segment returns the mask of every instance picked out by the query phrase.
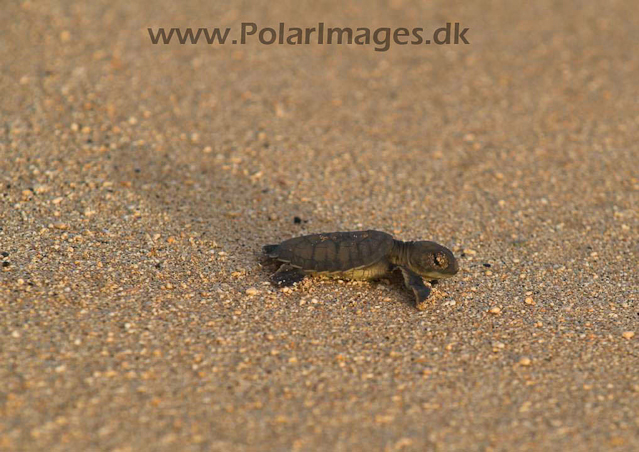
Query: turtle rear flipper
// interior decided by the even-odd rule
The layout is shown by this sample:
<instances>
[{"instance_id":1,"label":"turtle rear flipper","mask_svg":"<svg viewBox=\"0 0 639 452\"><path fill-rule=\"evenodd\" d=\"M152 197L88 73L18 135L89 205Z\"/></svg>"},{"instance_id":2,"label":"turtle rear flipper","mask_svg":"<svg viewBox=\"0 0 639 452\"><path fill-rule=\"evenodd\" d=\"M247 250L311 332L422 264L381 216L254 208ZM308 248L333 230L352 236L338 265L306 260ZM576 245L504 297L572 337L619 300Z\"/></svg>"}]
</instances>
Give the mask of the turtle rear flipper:
<instances>
[{"instance_id":1,"label":"turtle rear flipper","mask_svg":"<svg viewBox=\"0 0 639 452\"><path fill-rule=\"evenodd\" d=\"M283 264L273 275L270 280L276 285L280 287L284 287L291 286L296 283L300 282L304 279L306 275L300 268L294 267L289 264Z\"/></svg>"},{"instance_id":2,"label":"turtle rear flipper","mask_svg":"<svg viewBox=\"0 0 639 452\"><path fill-rule=\"evenodd\" d=\"M276 257L276 253L275 252L277 249L279 245L266 245L262 247L264 254L268 255L270 257Z\"/></svg>"}]
</instances>

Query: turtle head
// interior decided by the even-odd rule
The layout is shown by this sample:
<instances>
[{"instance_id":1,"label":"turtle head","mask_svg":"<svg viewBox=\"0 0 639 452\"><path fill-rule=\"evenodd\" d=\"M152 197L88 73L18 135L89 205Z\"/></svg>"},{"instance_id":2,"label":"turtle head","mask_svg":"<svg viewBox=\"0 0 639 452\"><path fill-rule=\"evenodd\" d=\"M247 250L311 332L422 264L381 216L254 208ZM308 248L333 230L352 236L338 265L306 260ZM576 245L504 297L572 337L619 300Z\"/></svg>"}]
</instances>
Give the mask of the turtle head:
<instances>
[{"instance_id":1,"label":"turtle head","mask_svg":"<svg viewBox=\"0 0 639 452\"><path fill-rule=\"evenodd\" d=\"M454 276L459 271L459 265L457 260L449 249L434 242L428 241L418 241L412 243L408 258L411 269L423 277L429 279L441 279Z\"/></svg>"}]
</instances>

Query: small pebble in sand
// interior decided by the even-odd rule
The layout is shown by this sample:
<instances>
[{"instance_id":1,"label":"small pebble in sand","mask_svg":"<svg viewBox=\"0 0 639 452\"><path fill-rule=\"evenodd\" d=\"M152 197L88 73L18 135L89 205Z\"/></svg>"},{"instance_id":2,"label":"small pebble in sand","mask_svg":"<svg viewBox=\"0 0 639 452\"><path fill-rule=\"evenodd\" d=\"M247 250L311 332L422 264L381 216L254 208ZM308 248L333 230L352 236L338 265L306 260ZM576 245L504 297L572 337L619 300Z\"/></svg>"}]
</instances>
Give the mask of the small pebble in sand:
<instances>
[{"instance_id":1,"label":"small pebble in sand","mask_svg":"<svg viewBox=\"0 0 639 452\"><path fill-rule=\"evenodd\" d=\"M526 357L522 357L519 361L519 365L524 366L530 366L532 362L530 358Z\"/></svg>"},{"instance_id":2,"label":"small pebble in sand","mask_svg":"<svg viewBox=\"0 0 639 452\"><path fill-rule=\"evenodd\" d=\"M499 315L501 313L501 309L498 307L492 307L491 309L490 307L489 313L493 314L494 315Z\"/></svg>"},{"instance_id":3,"label":"small pebble in sand","mask_svg":"<svg viewBox=\"0 0 639 452\"><path fill-rule=\"evenodd\" d=\"M245 293L250 296L253 296L258 294L259 293L258 289L257 289L253 287L247 289Z\"/></svg>"},{"instance_id":4,"label":"small pebble in sand","mask_svg":"<svg viewBox=\"0 0 639 452\"><path fill-rule=\"evenodd\" d=\"M530 411L530 407L532 406L532 402L528 401L526 401L520 406L519 411L520 413L524 413Z\"/></svg>"},{"instance_id":5,"label":"small pebble in sand","mask_svg":"<svg viewBox=\"0 0 639 452\"><path fill-rule=\"evenodd\" d=\"M533 305L535 304L533 298L531 297L526 297L524 301L525 303L525 304L529 305Z\"/></svg>"},{"instance_id":6,"label":"small pebble in sand","mask_svg":"<svg viewBox=\"0 0 639 452\"><path fill-rule=\"evenodd\" d=\"M626 339L632 339L635 335L636 334L632 331L626 331L622 333L622 336Z\"/></svg>"}]
</instances>

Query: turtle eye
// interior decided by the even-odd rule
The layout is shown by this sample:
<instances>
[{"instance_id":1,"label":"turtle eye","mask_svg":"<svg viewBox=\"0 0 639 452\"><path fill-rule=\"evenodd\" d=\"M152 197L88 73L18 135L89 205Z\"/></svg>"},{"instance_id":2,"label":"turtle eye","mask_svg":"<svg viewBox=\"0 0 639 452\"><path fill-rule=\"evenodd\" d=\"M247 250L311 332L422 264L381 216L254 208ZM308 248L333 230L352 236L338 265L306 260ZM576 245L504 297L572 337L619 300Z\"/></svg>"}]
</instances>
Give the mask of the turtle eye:
<instances>
[{"instance_id":1,"label":"turtle eye","mask_svg":"<svg viewBox=\"0 0 639 452\"><path fill-rule=\"evenodd\" d=\"M448 265L448 260L445 254L441 253L436 253L434 259L435 264L439 267L442 268L446 268Z\"/></svg>"}]
</instances>

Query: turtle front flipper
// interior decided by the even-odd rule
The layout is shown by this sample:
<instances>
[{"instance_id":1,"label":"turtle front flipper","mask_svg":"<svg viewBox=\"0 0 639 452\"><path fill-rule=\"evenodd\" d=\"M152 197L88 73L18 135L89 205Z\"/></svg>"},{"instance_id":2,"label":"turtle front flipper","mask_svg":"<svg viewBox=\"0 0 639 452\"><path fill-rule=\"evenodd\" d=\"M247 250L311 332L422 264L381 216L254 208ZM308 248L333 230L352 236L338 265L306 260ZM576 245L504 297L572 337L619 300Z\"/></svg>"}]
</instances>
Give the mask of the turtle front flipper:
<instances>
[{"instance_id":1,"label":"turtle front flipper","mask_svg":"<svg viewBox=\"0 0 639 452\"><path fill-rule=\"evenodd\" d=\"M284 287L291 286L296 283L301 281L305 278L306 274L299 268L293 266L287 263L285 263L275 272L271 278L271 281L276 285L280 287Z\"/></svg>"},{"instance_id":2,"label":"turtle front flipper","mask_svg":"<svg viewBox=\"0 0 639 452\"><path fill-rule=\"evenodd\" d=\"M398 266L402 273L406 287L414 292L416 299L416 303L415 305L418 310L424 310L426 307L426 300L429 296L431 292L431 288L425 285L422 278L416 273L404 266Z\"/></svg>"}]
</instances>

